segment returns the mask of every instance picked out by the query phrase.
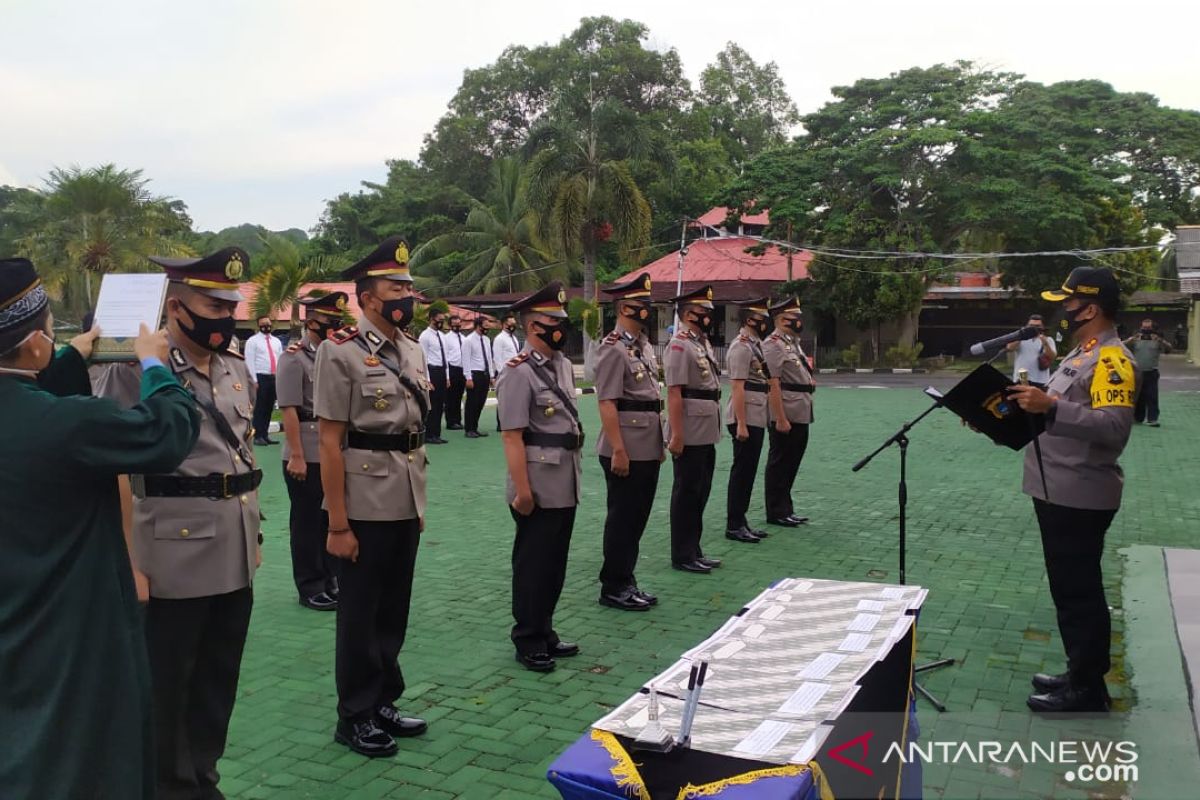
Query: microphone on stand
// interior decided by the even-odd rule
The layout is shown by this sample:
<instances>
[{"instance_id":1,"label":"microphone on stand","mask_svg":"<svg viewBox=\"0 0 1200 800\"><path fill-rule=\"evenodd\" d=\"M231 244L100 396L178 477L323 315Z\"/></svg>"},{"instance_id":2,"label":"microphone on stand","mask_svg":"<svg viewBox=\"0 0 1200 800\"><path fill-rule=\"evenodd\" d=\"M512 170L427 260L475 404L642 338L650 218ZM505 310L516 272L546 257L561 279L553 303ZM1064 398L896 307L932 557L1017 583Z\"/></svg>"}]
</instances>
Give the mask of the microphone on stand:
<instances>
[{"instance_id":1,"label":"microphone on stand","mask_svg":"<svg viewBox=\"0 0 1200 800\"><path fill-rule=\"evenodd\" d=\"M1033 326L1027 326L1020 329L998 337L971 345L969 349L970 355L979 356L990 350L1001 348L1012 342L1033 339L1041 334L1041 330Z\"/></svg>"}]
</instances>

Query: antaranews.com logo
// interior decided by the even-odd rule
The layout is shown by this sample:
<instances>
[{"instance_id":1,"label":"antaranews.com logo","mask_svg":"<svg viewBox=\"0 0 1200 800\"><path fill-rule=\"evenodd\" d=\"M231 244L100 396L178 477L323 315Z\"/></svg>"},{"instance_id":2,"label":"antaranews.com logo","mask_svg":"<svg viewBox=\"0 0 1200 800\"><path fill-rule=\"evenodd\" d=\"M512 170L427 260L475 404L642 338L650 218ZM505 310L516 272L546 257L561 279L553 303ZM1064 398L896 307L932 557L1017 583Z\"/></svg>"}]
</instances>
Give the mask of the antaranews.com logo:
<instances>
[{"instance_id":1,"label":"antaranews.com logo","mask_svg":"<svg viewBox=\"0 0 1200 800\"><path fill-rule=\"evenodd\" d=\"M911 741L904 745L893 741L881 760L886 764L895 759L904 764L917 762L948 765L969 764L1000 766L1029 765L1057 765L1066 768L1063 778L1069 783L1129 783L1138 781L1138 755L1136 743L1129 741L1062 740L1050 742L1005 742L984 740L980 741Z\"/></svg>"}]
</instances>

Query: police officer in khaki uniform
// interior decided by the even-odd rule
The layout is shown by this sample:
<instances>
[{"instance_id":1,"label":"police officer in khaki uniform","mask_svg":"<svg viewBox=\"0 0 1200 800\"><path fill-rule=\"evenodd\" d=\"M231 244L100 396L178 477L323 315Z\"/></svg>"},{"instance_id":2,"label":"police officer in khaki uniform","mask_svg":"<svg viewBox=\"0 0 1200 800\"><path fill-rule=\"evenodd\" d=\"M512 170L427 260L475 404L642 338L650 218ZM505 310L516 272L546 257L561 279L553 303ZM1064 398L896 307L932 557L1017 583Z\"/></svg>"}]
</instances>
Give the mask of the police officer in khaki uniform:
<instances>
[{"instance_id":1,"label":"police officer in khaki uniform","mask_svg":"<svg viewBox=\"0 0 1200 800\"><path fill-rule=\"evenodd\" d=\"M343 292L332 292L324 295L299 299L298 303L305 308L305 327L303 336L288 347L279 359L276 384L277 396L285 436L283 448L284 476L290 500L290 539L293 574L301 605L319 611L336 610L338 593L337 577L338 561L327 552L325 540L328 522L323 506L317 419L313 409L313 375L318 347L332 332L341 329L349 297Z\"/></svg>"},{"instance_id":2,"label":"police officer in khaki uniform","mask_svg":"<svg viewBox=\"0 0 1200 800\"><path fill-rule=\"evenodd\" d=\"M657 597L639 588L634 575L640 544L656 494L660 467L665 455L660 415L662 408L657 362L646 332L650 323L651 278L646 272L628 281L603 290L614 302L615 329L603 339L596 353L595 386L602 426L597 449L607 485L607 513L603 538L604 561L599 575L601 586L599 604L624 610L645 611L657 603Z\"/></svg>"},{"instance_id":3,"label":"police officer in khaki uniform","mask_svg":"<svg viewBox=\"0 0 1200 800\"><path fill-rule=\"evenodd\" d=\"M738 303L741 326L740 332L727 350L726 365L730 381L731 396L726 409L729 431L732 437L733 459L728 482L726 539L756 544L768 536L767 532L751 528L746 517L756 477L768 417L767 398L769 373L760 341L768 333L769 301L766 297Z\"/></svg>"},{"instance_id":4,"label":"police officer in khaki uniform","mask_svg":"<svg viewBox=\"0 0 1200 800\"><path fill-rule=\"evenodd\" d=\"M255 387L243 359L227 352L234 335L234 311L241 298L237 286L250 260L241 248L228 248L201 259L151 258L166 270L169 280L166 304L170 370L194 397L201 412L200 437L182 465L171 474L131 475L122 489L132 492L132 529L135 577L150 584L145 630L152 672L157 763L157 797L165 800L219 797L217 763L224 751L253 601L251 584L262 553L257 489L263 473L254 467L252 418ZM112 366L99 383L98 392L130 407L138 402L141 366L122 364Z\"/></svg>"},{"instance_id":5,"label":"police officer in khaki uniform","mask_svg":"<svg viewBox=\"0 0 1200 800\"><path fill-rule=\"evenodd\" d=\"M557 658L578 655L579 645L561 639L553 624L553 615L564 584L570 542L580 490L583 431L577 411L572 364L561 354L568 332L564 290L556 281L513 305L512 310L519 313L527 335L526 347L501 372L497 388L503 444L508 468L507 498L516 527L512 557L513 585L511 638L516 648L516 659L529 670L543 672L554 670Z\"/></svg>"},{"instance_id":6,"label":"police officer in khaki uniform","mask_svg":"<svg viewBox=\"0 0 1200 800\"><path fill-rule=\"evenodd\" d=\"M1044 390L1031 385L1013 387L1012 394L1024 410L1045 415L1045 430L1039 438L1046 489L1033 447L1025 451L1023 491L1032 497L1041 533L1049 585L1067 658L1068 672L1058 675L1038 674L1032 679L1036 692L1026 701L1032 710L1042 712L1107 712L1110 702L1103 678L1110 667L1111 622L1100 570L1104 537L1120 505L1124 476L1118 461L1132 430L1138 380L1134 357L1117 336L1114 321L1120 305L1120 286L1108 268L1079 267L1072 271L1059 291L1043 292L1043 299L1063 303L1059 326L1077 345L1062 360Z\"/></svg>"},{"instance_id":7,"label":"police officer in khaki uniform","mask_svg":"<svg viewBox=\"0 0 1200 800\"><path fill-rule=\"evenodd\" d=\"M416 555L425 512L427 464L424 439L430 385L421 346L403 331L413 317L413 298L407 248L401 237L392 237L341 275L353 281L362 313L359 326L339 330L317 348L314 408L319 421L320 466L328 517L327 550L341 559L335 666L339 717L334 740L367 757L390 756L398 750L394 737L418 736L427 729L423 720L402 716L394 705L406 686L397 658L406 636Z\"/></svg>"},{"instance_id":8,"label":"police officer in khaki uniform","mask_svg":"<svg viewBox=\"0 0 1200 800\"><path fill-rule=\"evenodd\" d=\"M664 354L664 371L668 395L668 450L673 457L673 482L670 513L672 566L676 569L705 575L721 563L719 559L705 557L700 547L703 513L710 494L716 456L715 445L720 440L719 373L712 347L707 337L713 323L712 288L704 285L695 291L671 299L677 306L679 328Z\"/></svg>"},{"instance_id":9,"label":"police officer in khaki uniform","mask_svg":"<svg viewBox=\"0 0 1200 800\"><path fill-rule=\"evenodd\" d=\"M794 296L770 307L775 329L762 345L769 374L769 402L770 420L768 456L764 482L767 523L788 527L796 527L807 522L809 517L795 514L791 493L797 473L807 448L810 425L813 419L813 396L815 381L799 340L799 335L803 329L803 316L798 300Z\"/></svg>"}]
</instances>

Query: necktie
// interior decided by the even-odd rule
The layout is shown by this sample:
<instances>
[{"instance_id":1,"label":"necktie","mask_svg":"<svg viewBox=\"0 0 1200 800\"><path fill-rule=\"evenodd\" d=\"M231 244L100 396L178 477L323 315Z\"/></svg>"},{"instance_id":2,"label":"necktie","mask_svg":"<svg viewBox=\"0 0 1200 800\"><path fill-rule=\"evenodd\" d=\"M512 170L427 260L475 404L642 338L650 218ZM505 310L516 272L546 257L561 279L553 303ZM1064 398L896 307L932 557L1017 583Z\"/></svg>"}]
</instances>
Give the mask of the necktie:
<instances>
[{"instance_id":1,"label":"necktie","mask_svg":"<svg viewBox=\"0 0 1200 800\"><path fill-rule=\"evenodd\" d=\"M484 363L484 372L490 375L490 366L487 354L487 348L484 343L487 341L487 336L480 334L480 348Z\"/></svg>"},{"instance_id":2,"label":"necktie","mask_svg":"<svg viewBox=\"0 0 1200 800\"><path fill-rule=\"evenodd\" d=\"M448 366L445 353L444 346L441 333L435 331L435 335L438 341L442 359L441 367L442 365L444 369Z\"/></svg>"},{"instance_id":3,"label":"necktie","mask_svg":"<svg viewBox=\"0 0 1200 800\"><path fill-rule=\"evenodd\" d=\"M269 357L270 373L275 375L276 371L276 358L272 344L272 336L268 334L265 334L267 348Z\"/></svg>"}]
</instances>

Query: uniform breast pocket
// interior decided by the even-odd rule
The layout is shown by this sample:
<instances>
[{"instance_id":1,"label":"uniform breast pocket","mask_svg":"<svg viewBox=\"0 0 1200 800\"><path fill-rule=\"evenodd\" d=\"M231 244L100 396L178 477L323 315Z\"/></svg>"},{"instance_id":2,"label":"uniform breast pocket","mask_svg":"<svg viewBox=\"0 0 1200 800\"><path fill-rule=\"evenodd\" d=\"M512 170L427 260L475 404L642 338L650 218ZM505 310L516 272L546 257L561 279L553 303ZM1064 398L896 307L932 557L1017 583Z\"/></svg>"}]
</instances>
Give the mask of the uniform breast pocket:
<instances>
[{"instance_id":1,"label":"uniform breast pocket","mask_svg":"<svg viewBox=\"0 0 1200 800\"><path fill-rule=\"evenodd\" d=\"M362 400L365 410L371 410L379 412L387 412L396 401L396 386L389 382L369 382L361 385L360 390Z\"/></svg>"},{"instance_id":2,"label":"uniform breast pocket","mask_svg":"<svg viewBox=\"0 0 1200 800\"><path fill-rule=\"evenodd\" d=\"M622 414L619 419L621 427L644 428L658 424L658 415L652 412L631 412Z\"/></svg>"},{"instance_id":3,"label":"uniform breast pocket","mask_svg":"<svg viewBox=\"0 0 1200 800\"><path fill-rule=\"evenodd\" d=\"M745 401L748 406L763 406L767 405L767 394L763 392L751 391L747 391L745 394Z\"/></svg>"},{"instance_id":4,"label":"uniform breast pocket","mask_svg":"<svg viewBox=\"0 0 1200 800\"><path fill-rule=\"evenodd\" d=\"M717 403L712 401L688 401L686 409L687 416L705 417L716 416L718 409Z\"/></svg>"},{"instance_id":5,"label":"uniform breast pocket","mask_svg":"<svg viewBox=\"0 0 1200 800\"><path fill-rule=\"evenodd\" d=\"M535 400L538 408L537 412L545 417L553 417L560 413L565 413L561 403L555 394L549 391L545 391L536 393Z\"/></svg>"},{"instance_id":6,"label":"uniform breast pocket","mask_svg":"<svg viewBox=\"0 0 1200 800\"><path fill-rule=\"evenodd\" d=\"M389 475L392 458L389 451L345 450L344 455L345 469L346 473L368 477L384 478Z\"/></svg>"},{"instance_id":7,"label":"uniform breast pocket","mask_svg":"<svg viewBox=\"0 0 1200 800\"><path fill-rule=\"evenodd\" d=\"M560 463L564 451L560 448L530 448L526 447L527 463L540 463L556 465Z\"/></svg>"},{"instance_id":8,"label":"uniform breast pocket","mask_svg":"<svg viewBox=\"0 0 1200 800\"><path fill-rule=\"evenodd\" d=\"M153 533L155 540L176 540L185 541L197 539L202 540L215 538L216 526L214 522L205 520L192 520L184 521L155 519Z\"/></svg>"}]
</instances>

